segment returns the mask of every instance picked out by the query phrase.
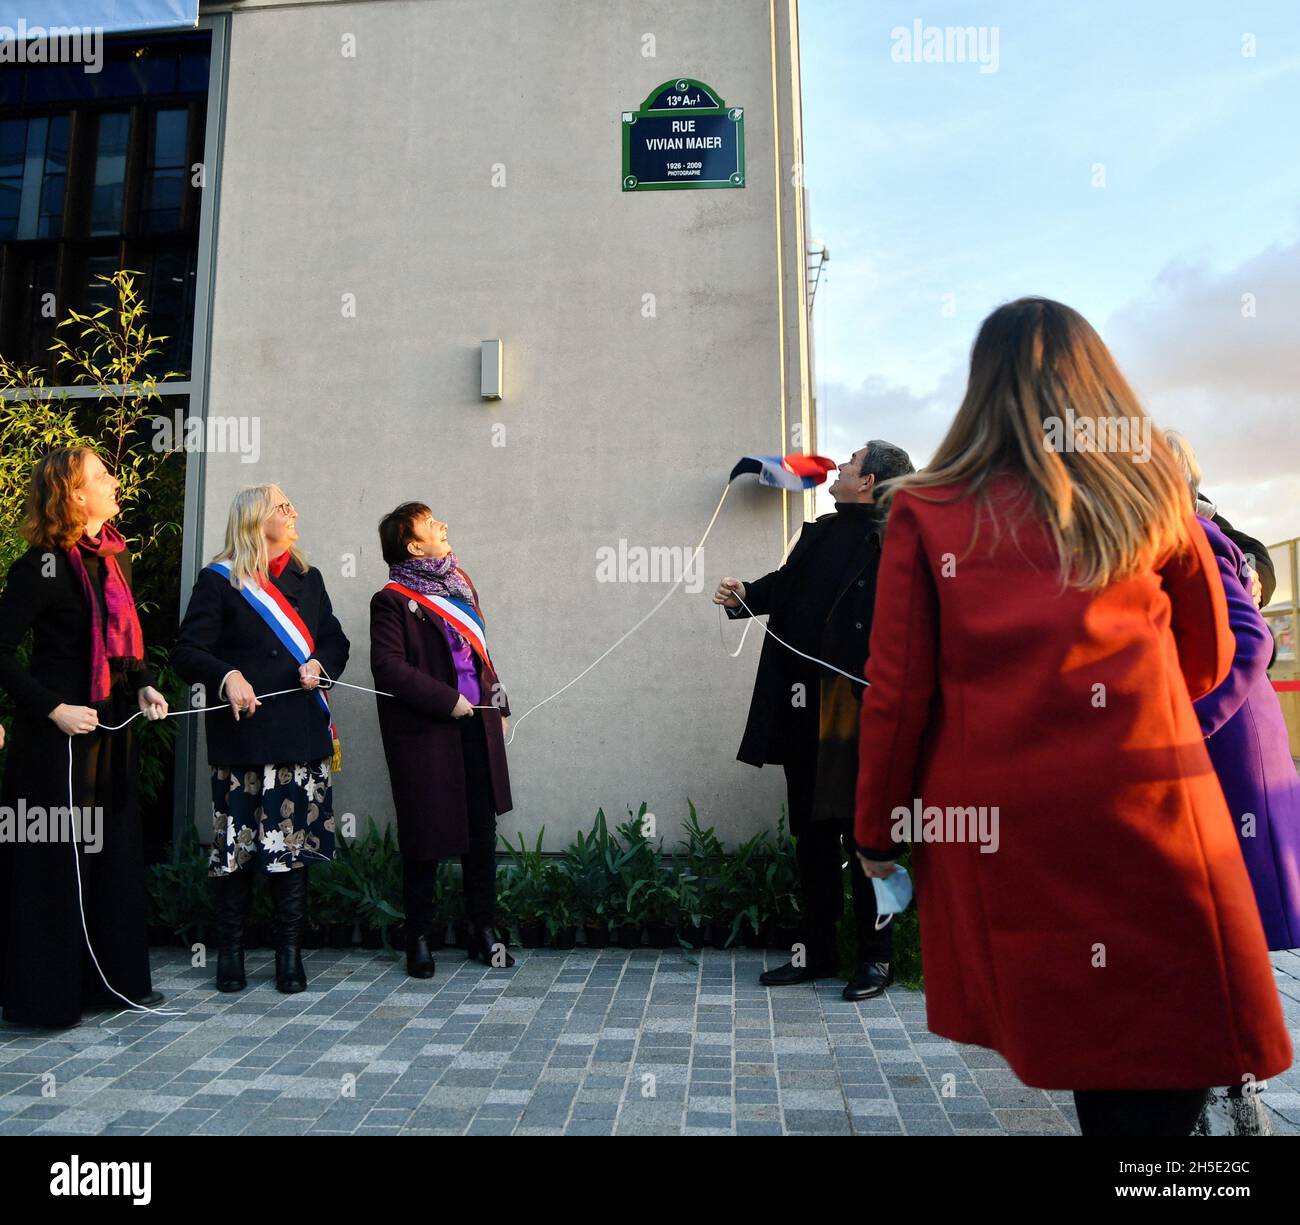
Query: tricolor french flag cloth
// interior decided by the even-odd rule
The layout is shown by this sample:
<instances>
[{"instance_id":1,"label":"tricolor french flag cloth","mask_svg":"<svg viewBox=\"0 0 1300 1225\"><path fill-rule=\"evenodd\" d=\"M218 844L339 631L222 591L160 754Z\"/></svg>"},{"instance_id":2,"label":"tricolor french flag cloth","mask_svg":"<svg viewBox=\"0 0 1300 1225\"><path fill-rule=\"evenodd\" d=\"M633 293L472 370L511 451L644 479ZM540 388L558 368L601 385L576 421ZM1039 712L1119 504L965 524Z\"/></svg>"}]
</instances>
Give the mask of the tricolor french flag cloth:
<instances>
[{"instance_id":1,"label":"tricolor french flag cloth","mask_svg":"<svg viewBox=\"0 0 1300 1225\"><path fill-rule=\"evenodd\" d=\"M468 602L450 597L423 594L394 581L389 581L385 586L432 612L457 631L466 639L488 668L492 668L485 637L485 622L476 609Z\"/></svg>"},{"instance_id":2,"label":"tricolor french flag cloth","mask_svg":"<svg viewBox=\"0 0 1300 1225\"><path fill-rule=\"evenodd\" d=\"M314 651L314 639L304 623L282 592L271 583L264 587L251 580L246 580L239 591L249 605L268 626L293 658L301 665L310 659ZM231 568L227 562L212 562L209 568L220 574L229 581L231 577ZM323 689L317 688L313 692L327 718L331 718L328 700Z\"/></svg>"},{"instance_id":3,"label":"tricolor french flag cloth","mask_svg":"<svg viewBox=\"0 0 1300 1225\"><path fill-rule=\"evenodd\" d=\"M794 453L783 456L744 456L733 469L728 480L744 474L756 474L761 485L797 491L814 488L824 483L829 472L836 468L834 461L822 456Z\"/></svg>"}]
</instances>

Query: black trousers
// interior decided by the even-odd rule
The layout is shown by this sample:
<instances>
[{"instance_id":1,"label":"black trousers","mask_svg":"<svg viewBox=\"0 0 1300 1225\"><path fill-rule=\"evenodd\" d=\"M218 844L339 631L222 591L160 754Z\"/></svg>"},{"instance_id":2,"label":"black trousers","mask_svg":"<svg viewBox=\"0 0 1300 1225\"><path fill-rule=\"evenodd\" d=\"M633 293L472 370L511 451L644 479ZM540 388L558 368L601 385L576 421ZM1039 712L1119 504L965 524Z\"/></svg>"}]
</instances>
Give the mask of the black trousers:
<instances>
[{"instance_id":1,"label":"black trousers","mask_svg":"<svg viewBox=\"0 0 1300 1225\"><path fill-rule=\"evenodd\" d=\"M459 719L465 768L469 845L461 858L466 917L477 926L493 926L495 922L496 820L485 731L481 717L474 715ZM408 932L427 933L433 919L433 896L439 860L415 861L403 858L405 906Z\"/></svg>"},{"instance_id":2,"label":"black trousers","mask_svg":"<svg viewBox=\"0 0 1300 1225\"><path fill-rule=\"evenodd\" d=\"M1205 1104L1209 1090L1110 1090L1104 1091L1074 1091L1074 1097L1082 1135L1129 1137L1179 1137L1191 1134Z\"/></svg>"},{"instance_id":3,"label":"black trousers","mask_svg":"<svg viewBox=\"0 0 1300 1225\"><path fill-rule=\"evenodd\" d=\"M853 852L851 815L842 820L814 821L810 818L816 777L816 741L803 737L787 751L784 769L787 781L790 831L796 838L796 854L804 916L801 933L810 967L833 966L837 960L836 929L843 912L843 864L847 858L852 882L852 901L857 939L857 962L891 961L894 955L892 922L879 932L875 928L877 913L874 889L862 871Z\"/></svg>"}]
</instances>

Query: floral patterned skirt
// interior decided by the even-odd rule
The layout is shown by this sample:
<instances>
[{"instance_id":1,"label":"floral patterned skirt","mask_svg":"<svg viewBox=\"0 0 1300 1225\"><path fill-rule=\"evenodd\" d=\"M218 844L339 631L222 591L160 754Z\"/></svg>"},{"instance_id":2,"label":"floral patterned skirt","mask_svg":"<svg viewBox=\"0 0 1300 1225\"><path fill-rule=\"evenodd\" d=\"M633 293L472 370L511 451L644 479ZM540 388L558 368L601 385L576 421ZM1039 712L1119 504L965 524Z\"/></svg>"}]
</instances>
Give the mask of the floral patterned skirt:
<instances>
[{"instance_id":1,"label":"floral patterned skirt","mask_svg":"<svg viewBox=\"0 0 1300 1225\"><path fill-rule=\"evenodd\" d=\"M225 875L241 869L269 872L282 872L333 859L336 854L330 759L312 762L212 767L213 841L209 864L209 876Z\"/></svg>"}]
</instances>

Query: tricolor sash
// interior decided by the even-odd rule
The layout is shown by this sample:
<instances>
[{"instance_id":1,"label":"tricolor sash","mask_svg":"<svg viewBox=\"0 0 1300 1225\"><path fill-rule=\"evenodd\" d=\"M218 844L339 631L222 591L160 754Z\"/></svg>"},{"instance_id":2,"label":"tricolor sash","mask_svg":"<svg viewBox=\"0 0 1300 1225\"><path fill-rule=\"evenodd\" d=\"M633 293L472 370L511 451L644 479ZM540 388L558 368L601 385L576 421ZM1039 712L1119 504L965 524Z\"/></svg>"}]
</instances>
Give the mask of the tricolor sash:
<instances>
[{"instance_id":1,"label":"tricolor sash","mask_svg":"<svg viewBox=\"0 0 1300 1225\"><path fill-rule=\"evenodd\" d=\"M306 625L281 591L271 582L265 588L251 580L245 580L241 588L236 589L269 628L294 659L301 665L310 659L314 650L314 640ZM332 736L334 731L328 700L324 691L319 688L312 691L330 722ZM229 581L231 577L230 564L223 562L212 562L209 568L220 574Z\"/></svg>"},{"instance_id":2,"label":"tricolor sash","mask_svg":"<svg viewBox=\"0 0 1300 1225\"><path fill-rule=\"evenodd\" d=\"M463 636L489 669L493 671L485 639L485 625L482 617L470 603L450 597L425 595L391 580L385 585L385 589L391 589L433 613Z\"/></svg>"}]
</instances>

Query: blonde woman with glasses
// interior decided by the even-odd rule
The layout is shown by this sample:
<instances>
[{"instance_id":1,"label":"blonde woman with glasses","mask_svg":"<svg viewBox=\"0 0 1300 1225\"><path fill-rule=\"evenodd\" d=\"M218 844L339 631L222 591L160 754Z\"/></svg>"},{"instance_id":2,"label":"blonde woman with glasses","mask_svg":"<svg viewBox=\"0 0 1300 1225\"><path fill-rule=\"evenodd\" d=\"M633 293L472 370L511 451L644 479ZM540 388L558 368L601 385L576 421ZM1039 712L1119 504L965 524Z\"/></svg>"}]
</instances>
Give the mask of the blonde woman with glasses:
<instances>
[{"instance_id":1,"label":"blonde woman with glasses","mask_svg":"<svg viewBox=\"0 0 1300 1225\"><path fill-rule=\"evenodd\" d=\"M173 654L173 665L186 682L203 685L208 706L226 705L205 715L213 801L213 842L209 872L216 885L219 940L217 988L224 992L244 989L243 930L254 875L266 874L274 905L277 989L288 994L307 988L300 950L309 863L332 860L336 852L331 782L334 735L328 702L319 682L341 677L349 657L349 643L335 615L319 569L310 566L297 546L297 512L278 485L262 485L241 489L231 505L223 551L202 571L192 593ZM291 691L262 702L261 695Z\"/></svg>"}]
</instances>

